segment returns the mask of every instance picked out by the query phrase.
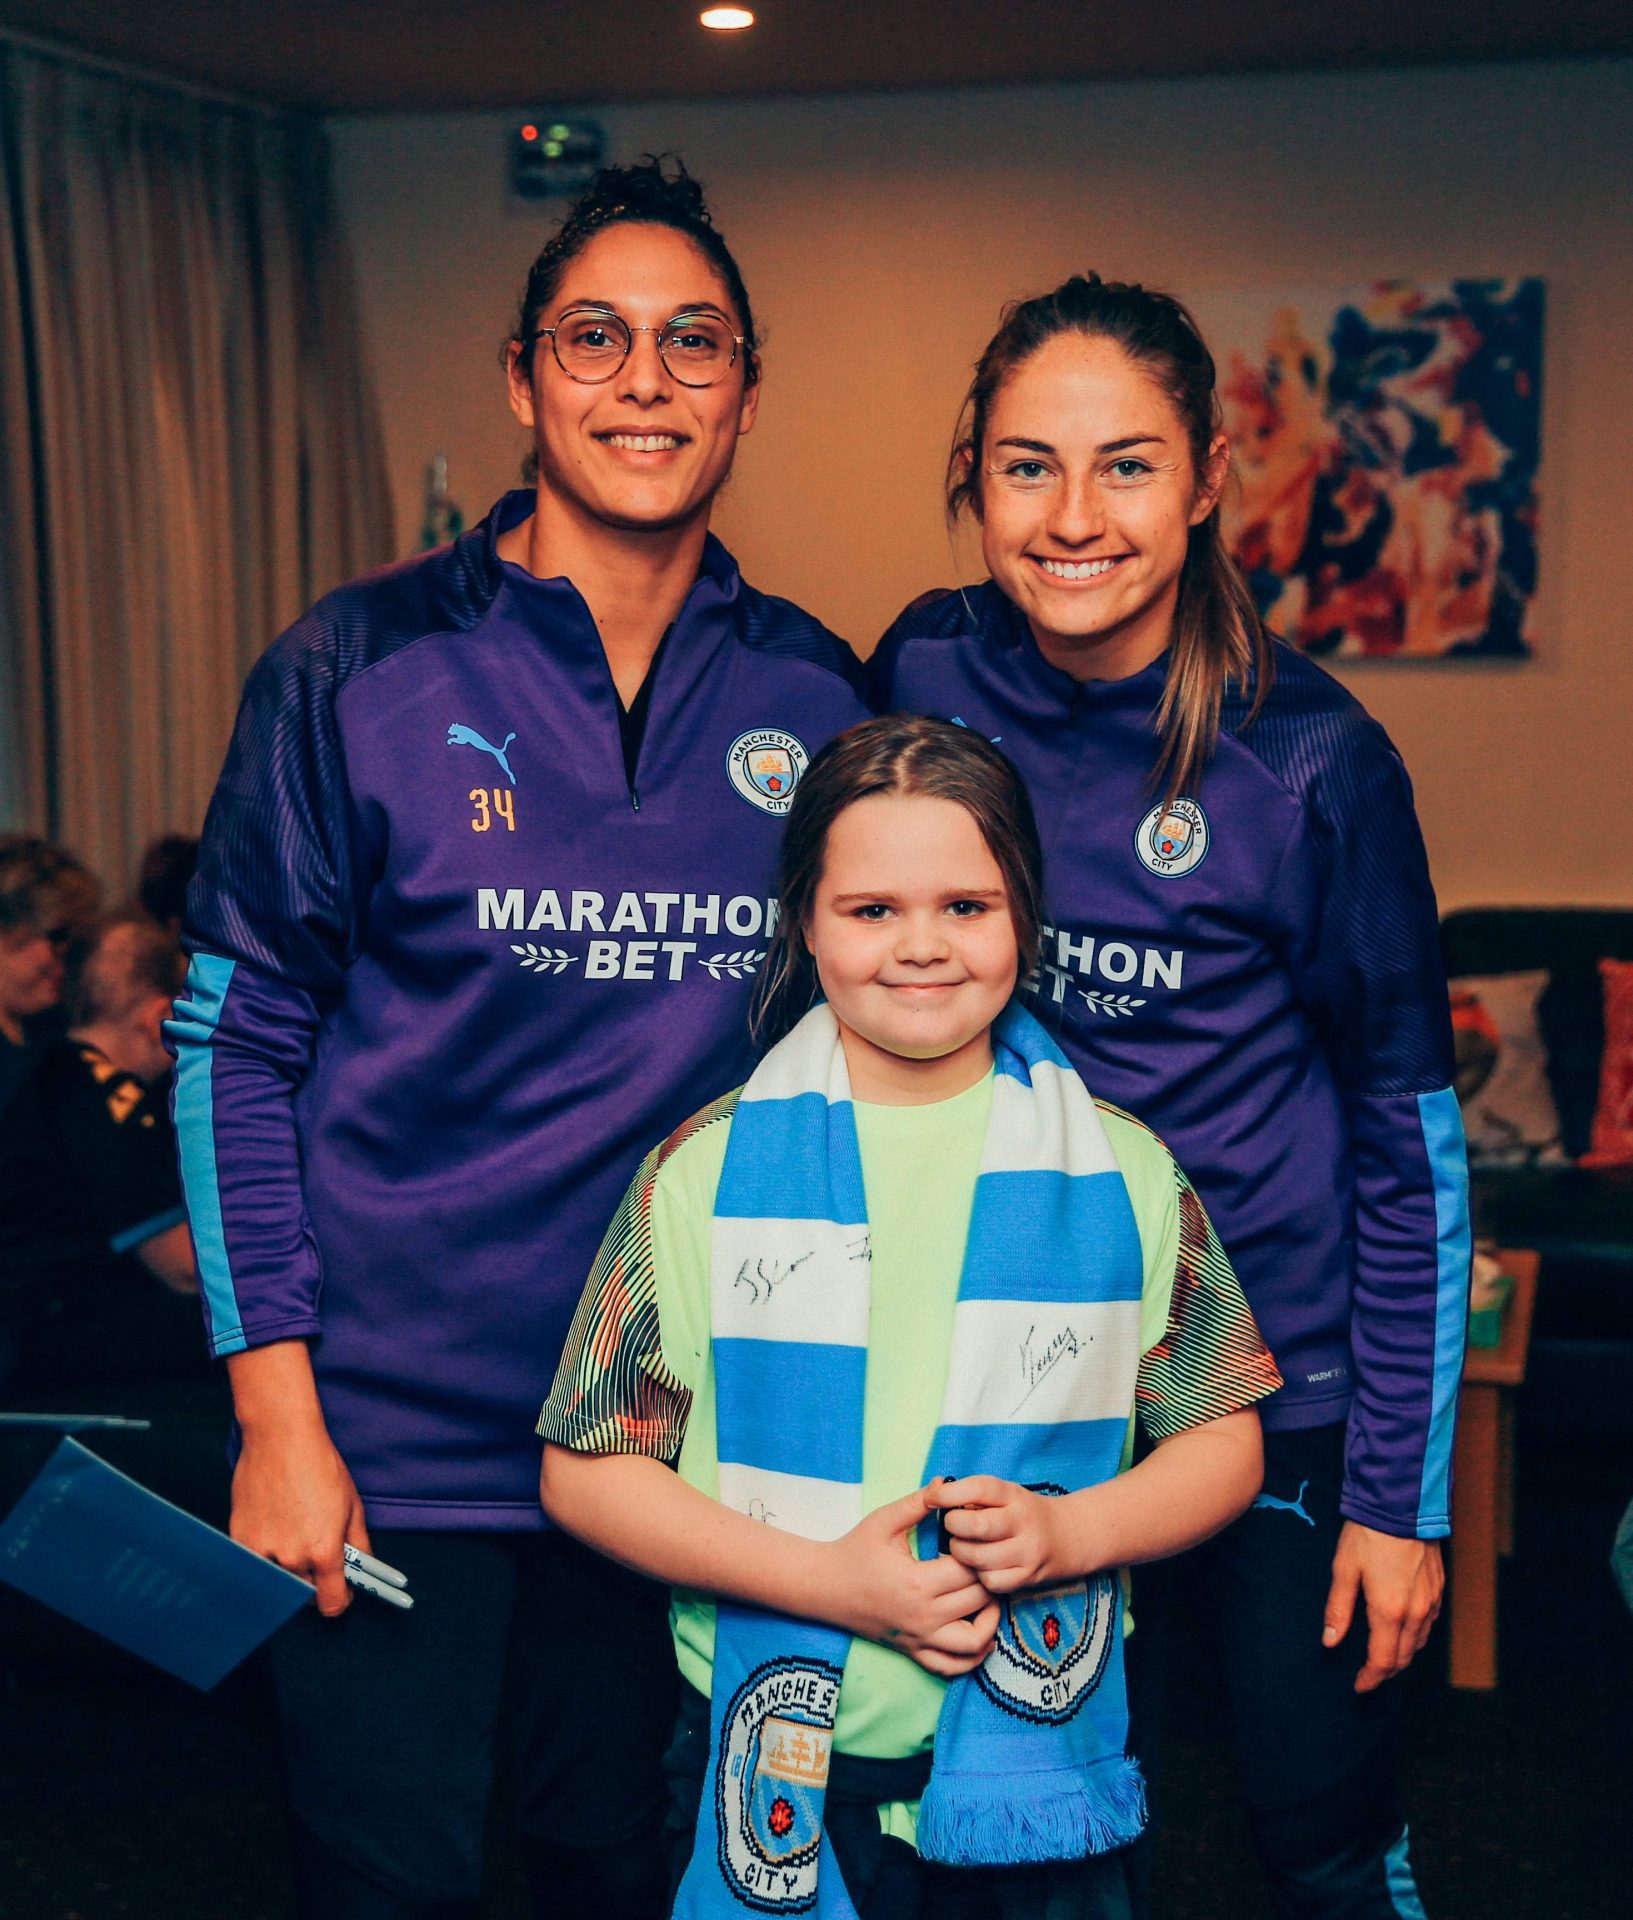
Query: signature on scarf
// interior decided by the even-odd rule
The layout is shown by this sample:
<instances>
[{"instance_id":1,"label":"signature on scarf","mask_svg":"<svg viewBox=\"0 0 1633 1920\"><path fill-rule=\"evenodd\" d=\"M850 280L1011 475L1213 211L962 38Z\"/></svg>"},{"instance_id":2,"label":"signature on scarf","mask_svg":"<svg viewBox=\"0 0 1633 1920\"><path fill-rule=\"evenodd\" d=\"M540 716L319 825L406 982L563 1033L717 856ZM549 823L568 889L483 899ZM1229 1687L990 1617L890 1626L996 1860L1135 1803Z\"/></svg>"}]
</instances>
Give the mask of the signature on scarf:
<instances>
[{"instance_id":1,"label":"signature on scarf","mask_svg":"<svg viewBox=\"0 0 1633 1920\"><path fill-rule=\"evenodd\" d=\"M1024 1390L1016 1406L1017 1412L1062 1360L1076 1357L1081 1353L1083 1344L1074 1328L1066 1325L1042 1346L1033 1344L1037 1329L1034 1323L1021 1343L1019 1353Z\"/></svg>"},{"instance_id":2,"label":"signature on scarf","mask_svg":"<svg viewBox=\"0 0 1633 1920\"><path fill-rule=\"evenodd\" d=\"M748 1287L753 1305L769 1302L776 1290L814 1256L814 1250L787 1262L774 1258L760 1257L751 1264L747 1258L742 1262L734 1282L735 1287Z\"/></svg>"}]
</instances>

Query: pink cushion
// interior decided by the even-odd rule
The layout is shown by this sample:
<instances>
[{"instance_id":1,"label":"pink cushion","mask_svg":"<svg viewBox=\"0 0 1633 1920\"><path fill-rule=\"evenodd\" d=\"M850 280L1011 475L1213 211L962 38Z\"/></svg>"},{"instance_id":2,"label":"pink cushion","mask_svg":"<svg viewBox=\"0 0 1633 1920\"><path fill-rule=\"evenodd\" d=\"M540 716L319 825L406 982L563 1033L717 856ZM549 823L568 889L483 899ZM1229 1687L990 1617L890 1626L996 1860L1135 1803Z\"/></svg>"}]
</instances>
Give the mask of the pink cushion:
<instances>
[{"instance_id":1,"label":"pink cushion","mask_svg":"<svg viewBox=\"0 0 1633 1920\"><path fill-rule=\"evenodd\" d=\"M1589 1149L1580 1162L1584 1166L1633 1165L1633 963L1603 958L1598 963L1603 986L1605 1040L1601 1063L1599 1090Z\"/></svg>"}]
</instances>

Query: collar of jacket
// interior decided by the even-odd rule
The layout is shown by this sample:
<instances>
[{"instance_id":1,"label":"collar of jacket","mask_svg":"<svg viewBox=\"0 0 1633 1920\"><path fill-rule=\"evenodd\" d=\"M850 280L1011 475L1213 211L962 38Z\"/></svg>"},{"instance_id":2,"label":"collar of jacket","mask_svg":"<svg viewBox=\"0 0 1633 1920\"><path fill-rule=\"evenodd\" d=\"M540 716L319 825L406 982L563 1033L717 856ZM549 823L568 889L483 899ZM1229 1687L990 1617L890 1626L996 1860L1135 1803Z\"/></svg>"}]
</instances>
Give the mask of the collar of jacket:
<instances>
[{"instance_id":1,"label":"collar of jacket","mask_svg":"<svg viewBox=\"0 0 1633 1920\"><path fill-rule=\"evenodd\" d=\"M1045 659L1024 615L990 578L966 596L974 616L973 626L985 649L994 654L1011 656L1012 671L1033 689L1045 703L1074 716L1086 707L1146 712L1154 710L1166 686L1172 650L1166 647L1156 660L1133 674L1118 679L1081 681Z\"/></svg>"},{"instance_id":2,"label":"collar of jacket","mask_svg":"<svg viewBox=\"0 0 1633 1920\"><path fill-rule=\"evenodd\" d=\"M474 601L485 607L494 599L507 578L514 582L518 576L542 589L582 598L571 581L564 575L542 577L527 575L525 569L507 566L498 553L499 537L530 517L536 506L533 490L519 487L503 494L484 518L454 541L448 555ZM689 610L702 587L704 601L729 607L737 599L742 579L735 559L712 532L706 536L698 577L686 603Z\"/></svg>"}]
</instances>

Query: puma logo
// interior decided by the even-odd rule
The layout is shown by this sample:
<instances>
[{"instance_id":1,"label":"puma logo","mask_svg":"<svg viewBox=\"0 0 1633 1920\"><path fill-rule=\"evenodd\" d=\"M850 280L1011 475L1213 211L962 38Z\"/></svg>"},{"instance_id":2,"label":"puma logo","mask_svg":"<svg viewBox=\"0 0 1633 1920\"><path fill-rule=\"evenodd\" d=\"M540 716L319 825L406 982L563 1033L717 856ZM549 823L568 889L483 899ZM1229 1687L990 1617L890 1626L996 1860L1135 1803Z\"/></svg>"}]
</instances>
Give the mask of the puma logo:
<instances>
[{"instance_id":1,"label":"puma logo","mask_svg":"<svg viewBox=\"0 0 1633 1920\"><path fill-rule=\"evenodd\" d=\"M448 728L447 744L451 746L466 745L493 756L503 769L511 785L516 785L516 779L505 752L517 736L514 731L508 733L500 746L495 747L478 732L467 725L455 723Z\"/></svg>"},{"instance_id":2,"label":"puma logo","mask_svg":"<svg viewBox=\"0 0 1633 1920\"><path fill-rule=\"evenodd\" d=\"M1252 1507L1287 1511L1295 1514L1306 1523L1314 1527L1315 1523L1302 1504L1308 1484L1308 1479L1301 1481L1298 1493L1292 1501L1285 1500L1268 1493L1262 1493L1252 1501Z\"/></svg>"}]
</instances>

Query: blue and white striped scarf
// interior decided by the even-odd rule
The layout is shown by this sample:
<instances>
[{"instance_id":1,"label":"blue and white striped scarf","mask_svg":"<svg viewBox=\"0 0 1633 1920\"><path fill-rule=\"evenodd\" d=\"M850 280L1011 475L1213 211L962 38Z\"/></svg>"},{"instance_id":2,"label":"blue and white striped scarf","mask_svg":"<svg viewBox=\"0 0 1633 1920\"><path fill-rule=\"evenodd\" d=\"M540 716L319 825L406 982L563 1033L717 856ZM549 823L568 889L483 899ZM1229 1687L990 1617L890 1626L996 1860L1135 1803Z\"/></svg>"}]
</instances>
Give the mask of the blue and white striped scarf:
<instances>
[{"instance_id":1,"label":"blue and white striped scarf","mask_svg":"<svg viewBox=\"0 0 1633 1920\"><path fill-rule=\"evenodd\" d=\"M994 1028L996 1075L961 1276L942 1412L924 1476L988 1473L1056 1494L1100 1483L1119 1471L1139 1362L1142 1261L1134 1211L1092 1097L1032 1015L1012 1004ZM754 1072L737 1104L716 1200L711 1259L711 1315L721 1501L809 1538L836 1539L862 1519L863 1404L869 1335L870 1253L861 1161L844 1054L834 1014L818 1005ZM947 1688L917 1830L920 1853L948 1865L988 1866L1085 1857L1132 1841L1143 1824L1143 1785L1127 1753L1119 1579L1110 1572L1011 1599L987 1662ZM686 1920L750 1911L845 1920L855 1914L821 1821L848 1634L818 1623L723 1603L718 1612L711 1709L711 1750L693 1854L673 1912ZM919 1550L935 1551L934 1524L927 1521Z\"/></svg>"}]
</instances>

